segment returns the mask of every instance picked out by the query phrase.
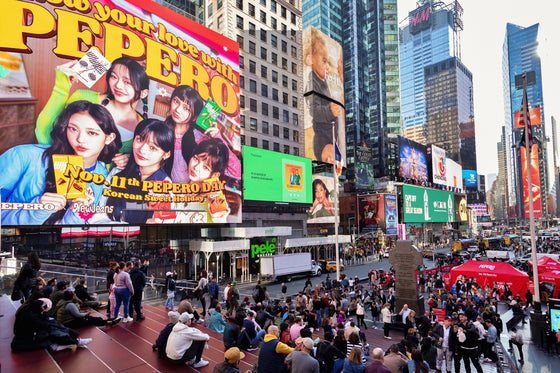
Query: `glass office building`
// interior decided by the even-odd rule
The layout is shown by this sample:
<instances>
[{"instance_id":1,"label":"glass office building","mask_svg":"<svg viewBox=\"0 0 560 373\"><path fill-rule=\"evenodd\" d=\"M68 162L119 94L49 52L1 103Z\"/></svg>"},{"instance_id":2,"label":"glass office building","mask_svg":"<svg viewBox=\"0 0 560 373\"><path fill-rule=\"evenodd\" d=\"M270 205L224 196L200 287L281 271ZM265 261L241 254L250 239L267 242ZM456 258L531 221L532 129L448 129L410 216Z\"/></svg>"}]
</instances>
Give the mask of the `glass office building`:
<instances>
[{"instance_id":1,"label":"glass office building","mask_svg":"<svg viewBox=\"0 0 560 373\"><path fill-rule=\"evenodd\" d=\"M537 52L538 42L539 24L535 24L529 27L523 27L508 23L506 27L506 34L504 39L502 64L503 72L504 120L506 133L507 167L509 172L507 182L510 207L517 206L517 216L523 216L523 207L522 186L519 144L522 134L522 129L515 129L514 120L515 112L521 110L523 90L519 82L516 86L516 76L534 72L534 82L528 82L527 89L528 102L531 107L540 106L542 124L533 128L533 134L539 145L538 155L539 161L539 175L542 195L540 200L545 202L544 196L548 190L547 155L546 157L545 113L543 102L541 65L540 58ZM542 203L543 215L545 215L546 203Z\"/></svg>"}]
</instances>

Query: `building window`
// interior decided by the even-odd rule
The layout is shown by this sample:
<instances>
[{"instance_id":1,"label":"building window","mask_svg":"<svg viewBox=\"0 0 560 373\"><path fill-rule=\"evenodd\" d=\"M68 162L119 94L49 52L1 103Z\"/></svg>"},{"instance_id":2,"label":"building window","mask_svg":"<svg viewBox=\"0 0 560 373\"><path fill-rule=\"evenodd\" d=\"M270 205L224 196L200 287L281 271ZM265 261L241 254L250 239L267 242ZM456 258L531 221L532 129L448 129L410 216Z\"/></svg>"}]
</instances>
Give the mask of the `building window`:
<instances>
[{"instance_id":1,"label":"building window","mask_svg":"<svg viewBox=\"0 0 560 373\"><path fill-rule=\"evenodd\" d=\"M278 101L278 89L274 88L272 88L272 98L274 101Z\"/></svg>"},{"instance_id":2,"label":"building window","mask_svg":"<svg viewBox=\"0 0 560 373\"><path fill-rule=\"evenodd\" d=\"M270 6L270 10L273 12L276 12L277 10L277 4L276 0L271 0Z\"/></svg>"},{"instance_id":3,"label":"building window","mask_svg":"<svg viewBox=\"0 0 560 373\"><path fill-rule=\"evenodd\" d=\"M299 154L299 148L295 147L294 148L294 153L292 153L296 156L299 156L300 152Z\"/></svg>"},{"instance_id":4,"label":"building window","mask_svg":"<svg viewBox=\"0 0 560 373\"><path fill-rule=\"evenodd\" d=\"M277 60L277 54L273 52L271 52L271 62L272 64L277 65L278 61Z\"/></svg>"},{"instance_id":5,"label":"building window","mask_svg":"<svg viewBox=\"0 0 560 373\"><path fill-rule=\"evenodd\" d=\"M282 58L282 68L285 70L287 70L287 60L286 58Z\"/></svg>"},{"instance_id":6,"label":"building window","mask_svg":"<svg viewBox=\"0 0 560 373\"><path fill-rule=\"evenodd\" d=\"M287 34L287 26L285 24L281 24L281 32L285 37Z\"/></svg>"},{"instance_id":7,"label":"building window","mask_svg":"<svg viewBox=\"0 0 560 373\"><path fill-rule=\"evenodd\" d=\"M284 40L282 40L281 43L281 48L283 53L287 53L287 42Z\"/></svg>"},{"instance_id":8,"label":"building window","mask_svg":"<svg viewBox=\"0 0 560 373\"><path fill-rule=\"evenodd\" d=\"M278 72L274 70L271 71L272 82L277 83L278 83Z\"/></svg>"},{"instance_id":9,"label":"building window","mask_svg":"<svg viewBox=\"0 0 560 373\"><path fill-rule=\"evenodd\" d=\"M240 68L244 68L244 57L242 56L240 56L239 59Z\"/></svg>"},{"instance_id":10,"label":"building window","mask_svg":"<svg viewBox=\"0 0 560 373\"><path fill-rule=\"evenodd\" d=\"M298 119L298 115L297 113L293 113L292 116L292 122L296 127L299 123Z\"/></svg>"},{"instance_id":11,"label":"building window","mask_svg":"<svg viewBox=\"0 0 560 373\"><path fill-rule=\"evenodd\" d=\"M286 7L282 6L281 7L281 17L285 19L286 19L287 14L287 10Z\"/></svg>"},{"instance_id":12,"label":"building window","mask_svg":"<svg viewBox=\"0 0 560 373\"><path fill-rule=\"evenodd\" d=\"M292 69L291 69L293 74L297 74L297 65L294 61L292 64Z\"/></svg>"},{"instance_id":13,"label":"building window","mask_svg":"<svg viewBox=\"0 0 560 373\"><path fill-rule=\"evenodd\" d=\"M261 107L261 109L262 115L267 116L268 116L268 104L264 102L262 102Z\"/></svg>"},{"instance_id":14,"label":"building window","mask_svg":"<svg viewBox=\"0 0 560 373\"><path fill-rule=\"evenodd\" d=\"M297 80L293 79L292 80L292 89L293 91L297 91Z\"/></svg>"},{"instance_id":15,"label":"building window","mask_svg":"<svg viewBox=\"0 0 560 373\"><path fill-rule=\"evenodd\" d=\"M261 55L261 59L265 61L266 61L267 57L267 49L263 47L262 46L260 51Z\"/></svg>"},{"instance_id":16,"label":"building window","mask_svg":"<svg viewBox=\"0 0 560 373\"><path fill-rule=\"evenodd\" d=\"M250 79L250 92L255 93L256 93L256 81L252 79Z\"/></svg>"},{"instance_id":17,"label":"building window","mask_svg":"<svg viewBox=\"0 0 560 373\"><path fill-rule=\"evenodd\" d=\"M221 15L219 15L217 21L217 28L219 31L222 27L223 20L223 16Z\"/></svg>"},{"instance_id":18,"label":"building window","mask_svg":"<svg viewBox=\"0 0 560 373\"><path fill-rule=\"evenodd\" d=\"M292 96L292 107L297 108L298 108L298 100L296 96Z\"/></svg>"},{"instance_id":19,"label":"building window","mask_svg":"<svg viewBox=\"0 0 560 373\"><path fill-rule=\"evenodd\" d=\"M258 147L258 139L255 137L251 137L251 142L250 146L254 147Z\"/></svg>"},{"instance_id":20,"label":"building window","mask_svg":"<svg viewBox=\"0 0 560 373\"><path fill-rule=\"evenodd\" d=\"M264 97L268 97L268 86L266 84L262 83L261 84L261 95Z\"/></svg>"},{"instance_id":21,"label":"building window","mask_svg":"<svg viewBox=\"0 0 560 373\"><path fill-rule=\"evenodd\" d=\"M208 9L208 18L212 17L213 13L213 4L209 4Z\"/></svg>"},{"instance_id":22,"label":"building window","mask_svg":"<svg viewBox=\"0 0 560 373\"><path fill-rule=\"evenodd\" d=\"M290 154L290 149L289 145L284 145L284 153L286 154Z\"/></svg>"},{"instance_id":23,"label":"building window","mask_svg":"<svg viewBox=\"0 0 560 373\"><path fill-rule=\"evenodd\" d=\"M255 131L257 131L257 119L255 118L250 118L250 130Z\"/></svg>"},{"instance_id":24,"label":"building window","mask_svg":"<svg viewBox=\"0 0 560 373\"><path fill-rule=\"evenodd\" d=\"M260 32L260 37L261 41L266 42L267 42L267 31L263 29L261 29Z\"/></svg>"},{"instance_id":25,"label":"building window","mask_svg":"<svg viewBox=\"0 0 560 373\"><path fill-rule=\"evenodd\" d=\"M289 123L289 112L287 110L283 110L283 120L285 123Z\"/></svg>"},{"instance_id":26,"label":"building window","mask_svg":"<svg viewBox=\"0 0 560 373\"><path fill-rule=\"evenodd\" d=\"M266 24L267 19L266 12L262 10L260 12L260 19L262 23Z\"/></svg>"},{"instance_id":27,"label":"building window","mask_svg":"<svg viewBox=\"0 0 560 373\"><path fill-rule=\"evenodd\" d=\"M243 0L236 0L236 5L238 9L243 10Z\"/></svg>"},{"instance_id":28,"label":"building window","mask_svg":"<svg viewBox=\"0 0 560 373\"><path fill-rule=\"evenodd\" d=\"M249 53L255 55L256 51L256 47L254 42L249 41Z\"/></svg>"},{"instance_id":29,"label":"building window","mask_svg":"<svg viewBox=\"0 0 560 373\"><path fill-rule=\"evenodd\" d=\"M291 29L291 37L290 35L291 40L295 42L297 39L297 31L293 29Z\"/></svg>"},{"instance_id":30,"label":"building window","mask_svg":"<svg viewBox=\"0 0 560 373\"><path fill-rule=\"evenodd\" d=\"M288 86L288 77L286 75L282 75L282 86L287 88Z\"/></svg>"},{"instance_id":31,"label":"building window","mask_svg":"<svg viewBox=\"0 0 560 373\"><path fill-rule=\"evenodd\" d=\"M241 140L240 138L241 145L245 145L246 144L245 139L245 135L241 135Z\"/></svg>"},{"instance_id":32,"label":"building window","mask_svg":"<svg viewBox=\"0 0 560 373\"><path fill-rule=\"evenodd\" d=\"M289 128L283 128L283 135L284 139L289 139Z\"/></svg>"},{"instance_id":33,"label":"building window","mask_svg":"<svg viewBox=\"0 0 560 373\"><path fill-rule=\"evenodd\" d=\"M240 126L241 128L245 128L245 115L240 115Z\"/></svg>"},{"instance_id":34,"label":"building window","mask_svg":"<svg viewBox=\"0 0 560 373\"><path fill-rule=\"evenodd\" d=\"M263 138L262 143L262 148L266 150L270 149L269 148L269 142L268 140L264 140Z\"/></svg>"},{"instance_id":35,"label":"building window","mask_svg":"<svg viewBox=\"0 0 560 373\"><path fill-rule=\"evenodd\" d=\"M257 112L257 101L254 99L250 99L250 111L255 112Z\"/></svg>"},{"instance_id":36,"label":"building window","mask_svg":"<svg viewBox=\"0 0 560 373\"><path fill-rule=\"evenodd\" d=\"M217 3L217 9L221 9L223 1L222 0L218 0Z\"/></svg>"},{"instance_id":37,"label":"building window","mask_svg":"<svg viewBox=\"0 0 560 373\"><path fill-rule=\"evenodd\" d=\"M256 62L251 60L249 62L249 72L255 74L256 72Z\"/></svg>"},{"instance_id":38,"label":"building window","mask_svg":"<svg viewBox=\"0 0 560 373\"><path fill-rule=\"evenodd\" d=\"M240 95L240 106L241 108L245 108L245 97L244 95Z\"/></svg>"},{"instance_id":39,"label":"building window","mask_svg":"<svg viewBox=\"0 0 560 373\"><path fill-rule=\"evenodd\" d=\"M237 28L242 29L244 28L244 22L243 17L239 16L237 16Z\"/></svg>"},{"instance_id":40,"label":"building window","mask_svg":"<svg viewBox=\"0 0 560 373\"><path fill-rule=\"evenodd\" d=\"M292 12L290 12L291 16L291 23L295 25L296 23L296 15Z\"/></svg>"},{"instance_id":41,"label":"building window","mask_svg":"<svg viewBox=\"0 0 560 373\"><path fill-rule=\"evenodd\" d=\"M243 50L244 46L244 38L242 36L238 35L237 36L237 41L239 44L240 50Z\"/></svg>"},{"instance_id":42,"label":"building window","mask_svg":"<svg viewBox=\"0 0 560 373\"><path fill-rule=\"evenodd\" d=\"M299 143L299 131L295 130L293 132L293 140L294 142Z\"/></svg>"},{"instance_id":43,"label":"building window","mask_svg":"<svg viewBox=\"0 0 560 373\"><path fill-rule=\"evenodd\" d=\"M277 152L281 151L280 150L280 146L279 143L275 143L277 142L273 143L273 150Z\"/></svg>"},{"instance_id":44,"label":"building window","mask_svg":"<svg viewBox=\"0 0 560 373\"><path fill-rule=\"evenodd\" d=\"M271 34L271 45L273 48L277 48L277 36Z\"/></svg>"},{"instance_id":45,"label":"building window","mask_svg":"<svg viewBox=\"0 0 560 373\"><path fill-rule=\"evenodd\" d=\"M249 14L251 17L255 17L255 6L252 4L248 4Z\"/></svg>"},{"instance_id":46,"label":"building window","mask_svg":"<svg viewBox=\"0 0 560 373\"><path fill-rule=\"evenodd\" d=\"M291 55L293 58L297 58L297 48L295 46L291 46Z\"/></svg>"},{"instance_id":47,"label":"building window","mask_svg":"<svg viewBox=\"0 0 560 373\"><path fill-rule=\"evenodd\" d=\"M273 126L273 136L275 137L279 137L279 125L275 124Z\"/></svg>"},{"instance_id":48,"label":"building window","mask_svg":"<svg viewBox=\"0 0 560 373\"><path fill-rule=\"evenodd\" d=\"M273 119L279 119L279 108L275 106L273 106Z\"/></svg>"},{"instance_id":49,"label":"building window","mask_svg":"<svg viewBox=\"0 0 560 373\"><path fill-rule=\"evenodd\" d=\"M263 78L267 78L267 67L263 65L261 65L261 77Z\"/></svg>"},{"instance_id":50,"label":"building window","mask_svg":"<svg viewBox=\"0 0 560 373\"><path fill-rule=\"evenodd\" d=\"M240 88L242 88L243 90L244 86L244 76L240 76Z\"/></svg>"},{"instance_id":51,"label":"building window","mask_svg":"<svg viewBox=\"0 0 560 373\"><path fill-rule=\"evenodd\" d=\"M283 100L282 101L284 105L288 105L288 97L289 97L287 93L283 93L282 96L283 96Z\"/></svg>"},{"instance_id":52,"label":"building window","mask_svg":"<svg viewBox=\"0 0 560 373\"><path fill-rule=\"evenodd\" d=\"M266 0L260 0L260 4L266 6Z\"/></svg>"},{"instance_id":53,"label":"building window","mask_svg":"<svg viewBox=\"0 0 560 373\"><path fill-rule=\"evenodd\" d=\"M277 30L277 22L276 18L272 17L271 18L271 29L273 30Z\"/></svg>"},{"instance_id":54,"label":"building window","mask_svg":"<svg viewBox=\"0 0 560 373\"><path fill-rule=\"evenodd\" d=\"M265 121L262 121L262 133L264 134L268 134L269 132L269 123Z\"/></svg>"},{"instance_id":55,"label":"building window","mask_svg":"<svg viewBox=\"0 0 560 373\"><path fill-rule=\"evenodd\" d=\"M249 34L253 36L255 36L256 29L255 24L254 24L250 22L249 23Z\"/></svg>"}]
</instances>

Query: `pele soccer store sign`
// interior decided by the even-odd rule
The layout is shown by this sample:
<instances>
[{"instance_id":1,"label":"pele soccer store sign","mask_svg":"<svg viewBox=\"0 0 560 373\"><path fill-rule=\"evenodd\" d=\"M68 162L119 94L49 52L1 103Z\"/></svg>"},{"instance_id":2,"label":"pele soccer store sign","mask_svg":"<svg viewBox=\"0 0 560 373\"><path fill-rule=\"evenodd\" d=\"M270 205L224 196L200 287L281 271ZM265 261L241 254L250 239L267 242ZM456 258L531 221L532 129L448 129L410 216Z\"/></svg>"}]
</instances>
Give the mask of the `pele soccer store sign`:
<instances>
[{"instance_id":1,"label":"pele soccer store sign","mask_svg":"<svg viewBox=\"0 0 560 373\"><path fill-rule=\"evenodd\" d=\"M239 44L152 1L128 0L1 0L0 25L0 100L11 109L20 110L22 101L31 102L36 111L26 111L26 127L10 118L4 118L5 128L9 128L0 141L0 178L2 182L2 225L85 225L171 223L241 223L242 182L239 107ZM189 129L182 139L182 152L174 152L174 129L177 124L187 124Z\"/></svg>"},{"instance_id":2,"label":"pele soccer store sign","mask_svg":"<svg viewBox=\"0 0 560 373\"><path fill-rule=\"evenodd\" d=\"M417 187L404 184L403 187L404 221L407 223L445 222L454 222L454 197L453 193L445 192L439 190Z\"/></svg>"},{"instance_id":3,"label":"pele soccer store sign","mask_svg":"<svg viewBox=\"0 0 560 373\"><path fill-rule=\"evenodd\" d=\"M276 255L277 251L277 237L257 237L251 239L250 242L249 267L250 274L258 274L260 271L260 258L264 256L272 256Z\"/></svg>"}]
</instances>

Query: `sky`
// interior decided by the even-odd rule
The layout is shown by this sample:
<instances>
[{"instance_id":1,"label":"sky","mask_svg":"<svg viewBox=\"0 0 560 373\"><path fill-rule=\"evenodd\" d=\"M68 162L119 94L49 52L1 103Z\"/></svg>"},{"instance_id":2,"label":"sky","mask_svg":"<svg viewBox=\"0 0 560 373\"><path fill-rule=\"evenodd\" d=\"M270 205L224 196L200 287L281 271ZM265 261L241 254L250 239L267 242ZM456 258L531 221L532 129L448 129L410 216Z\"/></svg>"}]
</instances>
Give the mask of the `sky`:
<instances>
[{"instance_id":1,"label":"sky","mask_svg":"<svg viewBox=\"0 0 560 373\"><path fill-rule=\"evenodd\" d=\"M460 34L462 50L461 60L473 74L474 105L476 129L477 153L477 164L479 173L484 175L498 173L497 144L500 140L501 128L504 124L504 111L502 69L502 50L507 23L511 23L524 27L539 23L539 52L543 77L543 87L544 109L547 136L551 139L549 145L549 176L553 166L552 149L551 116L560 122L560 33L557 28L560 3L554 0L463 0L459 2L463 8L463 30ZM416 0L398 0L398 9L400 28L407 24L403 20L407 18L408 12L416 8ZM446 4L453 0L445 0Z\"/></svg>"}]
</instances>

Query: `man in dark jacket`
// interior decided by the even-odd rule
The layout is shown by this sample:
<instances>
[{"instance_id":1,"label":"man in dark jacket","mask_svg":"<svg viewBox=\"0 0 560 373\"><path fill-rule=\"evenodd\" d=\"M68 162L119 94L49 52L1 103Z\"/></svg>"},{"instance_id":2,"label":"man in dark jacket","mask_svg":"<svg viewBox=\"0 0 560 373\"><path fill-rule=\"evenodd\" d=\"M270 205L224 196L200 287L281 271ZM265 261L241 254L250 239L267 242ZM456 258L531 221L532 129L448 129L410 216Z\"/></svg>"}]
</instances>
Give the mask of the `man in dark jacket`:
<instances>
[{"instance_id":1,"label":"man in dark jacket","mask_svg":"<svg viewBox=\"0 0 560 373\"><path fill-rule=\"evenodd\" d=\"M146 284L146 278L144 272L139 269L141 265L140 261L135 261L133 267L129 273L131 281L133 286L134 292L130 299L129 312L129 316L133 319L133 311L135 311L137 315L136 321L140 321L145 319L145 318L141 311L142 306L141 306L143 290Z\"/></svg>"},{"instance_id":2,"label":"man in dark jacket","mask_svg":"<svg viewBox=\"0 0 560 373\"><path fill-rule=\"evenodd\" d=\"M88 293L86 285L86 279L81 277L77 284L75 287L75 293L77 298L81 300L81 304L86 307L90 307L96 309L100 307L100 302L98 302L96 298L93 297Z\"/></svg>"},{"instance_id":3,"label":"man in dark jacket","mask_svg":"<svg viewBox=\"0 0 560 373\"><path fill-rule=\"evenodd\" d=\"M458 346L459 351L464 363L466 372L471 373L471 366L469 360L471 361L478 373L482 373L482 369L479 362L478 343L479 334L478 333L475 326L469 321L463 311L459 311L459 320L457 336ZM455 367L456 373L459 373L456 363Z\"/></svg>"},{"instance_id":4,"label":"man in dark jacket","mask_svg":"<svg viewBox=\"0 0 560 373\"><path fill-rule=\"evenodd\" d=\"M164 358L167 357L166 352L167 341L172 330L176 323L178 322L180 315L177 311L168 311L169 322L160 333L156 341L152 346L152 349L158 351L159 356Z\"/></svg>"},{"instance_id":5,"label":"man in dark jacket","mask_svg":"<svg viewBox=\"0 0 560 373\"><path fill-rule=\"evenodd\" d=\"M346 357L346 353L341 351L336 347L332 343L334 336L332 332L326 332L324 336L325 340L317 345L316 356L319 362L320 366L320 372L322 373L331 372L333 368L335 359L340 359L344 360Z\"/></svg>"}]
</instances>

